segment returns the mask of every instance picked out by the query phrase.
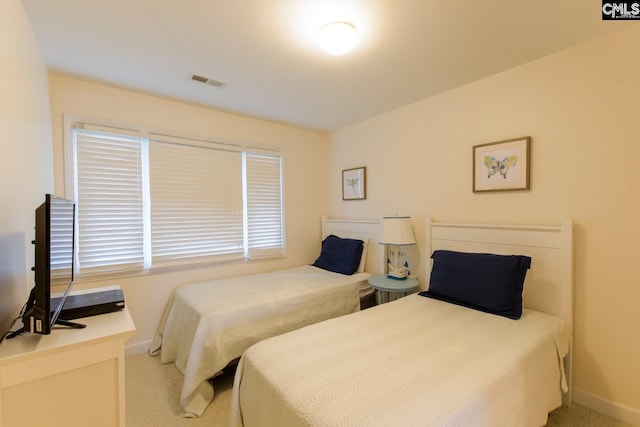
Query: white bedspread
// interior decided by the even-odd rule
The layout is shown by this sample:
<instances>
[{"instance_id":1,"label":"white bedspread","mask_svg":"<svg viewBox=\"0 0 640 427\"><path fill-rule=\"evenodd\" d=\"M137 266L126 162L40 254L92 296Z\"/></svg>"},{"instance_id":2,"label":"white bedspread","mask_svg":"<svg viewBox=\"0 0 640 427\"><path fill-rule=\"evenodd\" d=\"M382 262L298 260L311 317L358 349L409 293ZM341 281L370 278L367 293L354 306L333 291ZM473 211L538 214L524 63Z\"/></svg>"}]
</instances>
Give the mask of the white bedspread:
<instances>
[{"instance_id":1,"label":"white bedspread","mask_svg":"<svg viewBox=\"0 0 640 427\"><path fill-rule=\"evenodd\" d=\"M561 357L568 352L569 333L561 319L538 312L525 310L521 319L516 321L411 294L397 301L311 326L261 342L247 350L240 362L236 374L231 407L230 426L350 426L540 426L546 423L548 412L561 405L561 387L563 376Z\"/></svg>"},{"instance_id":2,"label":"white bedspread","mask_svg":"<svg viewBox=\"0 0 640 427\"><path fill-rule=\"evenodd\" d=\"M150 349L151 355L160 354L162 363L173 362L185 378L180 401L186 416L200 416L213 398L214 391L207 379L218 373L231 361L241 356L248 347L266 338L275 336L314 323L359 310L359 287L370 275L366 273L360 273L350 276L329 272L310 265L274 272L187 285L177 289L163 316L159 329Z\"/></svg>"}]
</instances>

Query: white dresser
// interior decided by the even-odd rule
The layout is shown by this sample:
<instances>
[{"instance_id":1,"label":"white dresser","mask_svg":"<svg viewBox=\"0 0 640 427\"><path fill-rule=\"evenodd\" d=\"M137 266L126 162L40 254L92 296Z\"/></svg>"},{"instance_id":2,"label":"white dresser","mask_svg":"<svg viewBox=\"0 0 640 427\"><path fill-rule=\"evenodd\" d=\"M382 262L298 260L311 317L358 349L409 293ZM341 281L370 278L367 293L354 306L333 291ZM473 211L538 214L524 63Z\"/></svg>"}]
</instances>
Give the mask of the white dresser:
<instances>
[{"instance_id":1,"label":"white dresser","mask_svg":"<svg viewBox=\"0 0 640 427\"><path fill-rule=\"evenodd\" d=\"M127 308L117 312L74 320L87 325L85 329L73 329L56 326L50 335L24 334L13 339L3 341L0 348L0 427L43 426L124 426L126 415L125 401L124 346L126 339L135 333L135 326Z\"/></svg>"}]
</instances>

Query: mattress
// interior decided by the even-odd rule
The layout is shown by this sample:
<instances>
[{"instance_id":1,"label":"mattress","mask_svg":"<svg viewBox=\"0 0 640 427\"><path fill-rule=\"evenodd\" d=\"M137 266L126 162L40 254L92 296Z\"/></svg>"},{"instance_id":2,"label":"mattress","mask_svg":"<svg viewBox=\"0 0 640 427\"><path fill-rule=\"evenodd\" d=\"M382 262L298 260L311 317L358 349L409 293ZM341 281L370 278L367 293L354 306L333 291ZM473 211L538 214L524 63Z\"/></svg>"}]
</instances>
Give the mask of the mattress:
<instances>
[{"instance_id":1,"label":"mattress","mask_svg":"<svg viewBox=\"0 0 640 427\"><path fill-rule=\"evenodd\" d=\"M149 351L153 355L160 355L162 363L174 362L179 371L185 376L180 400L185 416L200 416L214 397L213 385L206 380L218 373L230 362L240 357L247 348L264 339L324 320L358 311L360 307L361 284L367 281L369 273L359 273L349 276L331 272L312 266L303 266L279 271L192 284L178 288L164 313L159 329Z\"/></svg>"},{"instance_id":2,"label":"mattress","mask_svg":"<svg viewBox=\"0 0 640 427\"><path fill-rule=\"evenodd\" d=\"M303 328L256 344L245 352L237 368L232 398L230 426L258 426L490 426L503 425L538 426L546 424L547 413L560 405L564 382L562 358L568 351L570 335L562 319L527 309L518 321L431 299L414 294L393 302Z\"/></svg>"}]
</instances>

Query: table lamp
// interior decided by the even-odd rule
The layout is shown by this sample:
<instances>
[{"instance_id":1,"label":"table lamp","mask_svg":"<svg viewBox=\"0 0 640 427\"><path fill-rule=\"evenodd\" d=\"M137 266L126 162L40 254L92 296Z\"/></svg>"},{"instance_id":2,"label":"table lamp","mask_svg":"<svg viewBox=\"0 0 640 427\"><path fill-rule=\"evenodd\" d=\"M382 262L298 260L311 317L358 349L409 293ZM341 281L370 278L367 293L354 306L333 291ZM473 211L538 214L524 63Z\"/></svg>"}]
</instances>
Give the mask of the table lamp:
<instances>
[{"instance_id":1,"label":"table lamp","mask_svg":"<svg viewBox=\"0 0 640 427\"><path fill-rule=\"evenodd\" d=\"M409 274L408 263L405 259L402 263L405 256L405 252L401 251L401 246L412 245L416 244L416 242L412 228L410 217L403 217L396 216L392 217L382 217L382 232L380 238L379 243L388 246L387 251L388 256L387 263L387 277L398 280L405 280Z\"/></svg>"}]
</instances>

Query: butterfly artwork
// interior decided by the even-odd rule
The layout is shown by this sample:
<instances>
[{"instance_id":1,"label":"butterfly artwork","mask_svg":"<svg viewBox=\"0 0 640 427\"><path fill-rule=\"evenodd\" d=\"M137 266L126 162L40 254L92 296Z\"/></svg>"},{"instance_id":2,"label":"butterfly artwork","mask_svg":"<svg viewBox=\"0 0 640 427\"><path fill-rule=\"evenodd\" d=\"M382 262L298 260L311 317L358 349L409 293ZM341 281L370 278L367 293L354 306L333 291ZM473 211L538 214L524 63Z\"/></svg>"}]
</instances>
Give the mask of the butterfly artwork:
<instances>
[{"instance_id":1,"label":"butterfly artwork","mask_svg":"<svg viewBox=\"0 0 640 427\"><path fill-rule=\"evenodd\" d=\"M490 143L473 146L473 192L503 191L516 190L530 190L530 157L531 137L525 137Z\"/></svg>"},{"instance_id":2,"label":"butterfly artwork","mask_svg":"<svg viewBox=\"0 0 640 427\"><path fill-rule=\"evenodd\" d=\"M484 155L484 163L487 169L487 178L491 178L493 176L498 173L505 179L507 178L507 174L510 168L516 166L518 160L518 156L514 155L509 156L502 159L503 160L498 160L494 157Z\"/></svg>"}]
</instances>

